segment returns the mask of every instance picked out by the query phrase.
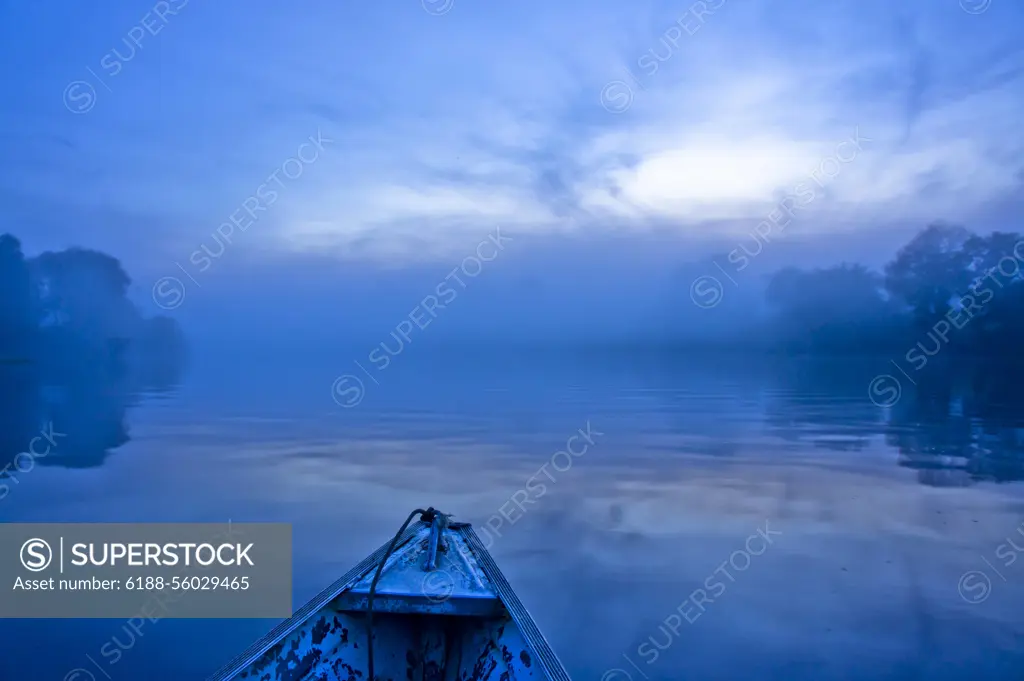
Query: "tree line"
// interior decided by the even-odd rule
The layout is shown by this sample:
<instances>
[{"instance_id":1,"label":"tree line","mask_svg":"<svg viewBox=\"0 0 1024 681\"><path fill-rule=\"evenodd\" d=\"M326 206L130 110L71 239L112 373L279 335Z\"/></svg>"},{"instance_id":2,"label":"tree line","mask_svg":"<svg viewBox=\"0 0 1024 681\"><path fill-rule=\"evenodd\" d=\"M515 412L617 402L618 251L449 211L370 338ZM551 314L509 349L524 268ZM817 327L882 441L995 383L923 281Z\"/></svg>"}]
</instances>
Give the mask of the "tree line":
<instances>
[{"instance_id":1,"label":"tree line","mask_svg":"<svg viewBox=\"0 0 1024 681\"><path fill-rule=\"evenodd\" d=\"M0 242L0 363L32 365L46 373L66 374L102 370L153 370L157 365L179 367L184 358L185 344L178 323L165 316L146 317L127 296L131 280L118 259L99 251L79 248L45 252L33 257L26 257L17 238L9 234L1 234Z\"/></svg>"},{"instance_id":2,"label":"tree line","mask_svg":"<svg viewBox=\"0 0 1024 681\"><path fill-rule=\"evenodd\" d=\"M909 350L906 355L926 357L941 351L964 355L1009 357L1024 343L1024 237L1014 232L996 232L982 237L958 225L935 223L918 232L879 272L859 264L844 263L831 267L814 269L784 268L770 277L765 293L770 316L768 335L772 344L789 351L808 352L852 351L865 352Z\"/></svg>"}]
</instances>

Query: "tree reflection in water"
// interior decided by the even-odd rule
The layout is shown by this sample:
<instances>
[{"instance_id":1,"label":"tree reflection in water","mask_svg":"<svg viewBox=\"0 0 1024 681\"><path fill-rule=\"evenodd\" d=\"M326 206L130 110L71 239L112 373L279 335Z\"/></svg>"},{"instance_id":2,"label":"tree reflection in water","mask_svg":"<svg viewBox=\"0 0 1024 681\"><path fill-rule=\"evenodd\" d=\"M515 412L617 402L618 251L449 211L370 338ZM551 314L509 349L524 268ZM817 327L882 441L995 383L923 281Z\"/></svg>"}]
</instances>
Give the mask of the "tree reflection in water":
<instances>
[{"instance_id":1,"label":"tree reflection in water","mask_svg":"<svg viewBox=\"0 0 1024 681\"><path fill-rule=\"evenodd\" d=\"M117 259L97 251L74 248L26 259L16 238L0 234L0 384L0 483L36 466L92 467L102 464L110 451L129 441L126 413L141 393L167 391L178 383L185 363L185 345L178 324L166 317L146 318L127 297L130 280Z\"/></svg>"}]
</instances>

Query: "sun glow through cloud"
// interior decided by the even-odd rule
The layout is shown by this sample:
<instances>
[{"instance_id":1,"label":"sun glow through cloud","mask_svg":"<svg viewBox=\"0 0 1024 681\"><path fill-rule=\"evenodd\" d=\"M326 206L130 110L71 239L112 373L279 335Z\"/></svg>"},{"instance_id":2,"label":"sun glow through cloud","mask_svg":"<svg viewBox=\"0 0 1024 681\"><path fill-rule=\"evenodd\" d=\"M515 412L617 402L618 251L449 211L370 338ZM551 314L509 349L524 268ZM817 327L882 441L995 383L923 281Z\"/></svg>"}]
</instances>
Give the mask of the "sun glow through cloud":
<instances>
[{"instance_id":1,"label":"sun glow through cloud","mask_svg":"<svg viewBox=\"0 0 1024 681\"><path fill-rule=\"evenodd\" d=\"M360 253L385 258L409 251L410 233L421 250L440 251L498 223L531 233L643 230L654 224L688 234L741 231L831 155L856 130L872 141L819 190L812 209L794 231L826 234L838 214L867 226L888 220L972 219L989 205L1019 194L1024 171L1024 138L1019 127L1024 61L1016 42L1024 8L998 2L981 16L922 0L895 5L877 0L823 4L799 0L783 8L763 0L726 2L695 25L690 10L646 1L635 3L525 0L512 9L460 4L442 16L431 16L415 3L404 9L342 6L318 0L301 12L267 3L239 18L222 6L192 7L125 67L87 117L49 111L17 80L11 85L22 112L2 113L11 160L1 177L0 188L58 235L65 217L81 210L152 216L152 238L175 254L204 238L312 132L321 128L336 141L240 243L273 252ZM265 67L258 87L241 77L253 62ZM159 61L170 64L158 83L142 76ZM602 100L607 84L621 81L618 100ZM108 48L98 43L75 50L99 58ZM77 56L55 71L65 74L85 58ZM214 50L229 60L204 60Z\"/></svg>"}]
</instances>

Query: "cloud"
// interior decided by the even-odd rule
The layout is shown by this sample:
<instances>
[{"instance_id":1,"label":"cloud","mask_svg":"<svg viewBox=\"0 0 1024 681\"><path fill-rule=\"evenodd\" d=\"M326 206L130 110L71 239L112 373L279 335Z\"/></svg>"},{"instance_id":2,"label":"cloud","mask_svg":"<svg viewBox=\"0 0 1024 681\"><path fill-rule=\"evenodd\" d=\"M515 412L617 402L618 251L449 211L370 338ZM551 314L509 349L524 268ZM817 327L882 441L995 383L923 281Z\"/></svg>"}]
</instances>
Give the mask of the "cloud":
<instances>
[{"instance_id":1,"label":"cloud","mask_svg":"<svg viewBox=\"0 0 1024 681\"><path fill-rule=\"evenodd\" d=\"M762 10L736 4L704 17L698 31L681 39L671 33L686 12L667 13L645 49L636 49L637 39L617 40L613 32L603 36L608 50L593 49L595 35L584 40L589 61L567 68L557 46L539 43L529 51L530 78L512 66L502 69L505 80L496 80L461 104L411 127L399 126L392 143L371 148L359 168L380 167L345 193L340 208L336 216L286 230L291 243L321 246L329 234L338 248L358 237L384 242L416 220L420 238L436 243L491 222L543 230L638 228L669 222L688 232L716 227L712 223L758 219L857 131L872 141L854 163L842 169L815 206L816 221L808 229L828 230L830 215L856 207L866 221L888 217L927 220L946 210L968 218L975 207L1016 189L1021 168L1020 137L1011 130L1022 99L1015 78L987 89L971 87L990 67L984 63L965 73L963 55L950 55L935 44L955 30L887 12L869 18L896 38L853 43L808 29L799 46L788 50L764 31L749 33L750 23ZM620 77L631 87L632 105L618 116L596 108L602 82ZM826 28L850 19L849 7L837 11L805 5L802 21L823 14ZM486 71L498 60L513 64L518 56L496 47L480 54ZM885 81L891 72L905 74L891 84ZM930 28L932 44L919 36ZM594 111L577 113L588 103Z\"/></svg>"},{"instance_id":2,"label":"cloud","mask_svg":"<svg viewBox=\"0 0 1024 681\"><path fill-rule=\"evenodd\" d=\"M110 46L75 44L81 51L46 65L46 83L19 80L11 96L17 107L0 116L11 163L0 172L0 190L41 207L52 200L94 215L99 208L177 221L173 236L136 247L180 259L209 235L305 137L321 126L337 143L239 244L266 254L312 252L383 259L446 253L495 225L546 234L663 229L715 238L755 222L857 131L872 142L820 191L800 230L820 233L853 217L867 228L883 220L971 219L1019 191L1024 171L1024 140L1019 132L1024 52L1017 45L1024 9L998 0L981 16L919 0L906 3L796 0L782 9L766 0L689 3L525 0L512 9L457 4L444 16L431 16L415 3L395 8L315 2L303 13L267 4L242 16L223 7L193 5L143 48L84 118L60 107L61 79L76 80ZM614 114L601 105L602 88L621 80L629 90L628 108ZM109 35L116 38L132 23L110 18ZM77 15L67 14L65 26L35 28L68 32Z\"/></svg>"}]
</instances>

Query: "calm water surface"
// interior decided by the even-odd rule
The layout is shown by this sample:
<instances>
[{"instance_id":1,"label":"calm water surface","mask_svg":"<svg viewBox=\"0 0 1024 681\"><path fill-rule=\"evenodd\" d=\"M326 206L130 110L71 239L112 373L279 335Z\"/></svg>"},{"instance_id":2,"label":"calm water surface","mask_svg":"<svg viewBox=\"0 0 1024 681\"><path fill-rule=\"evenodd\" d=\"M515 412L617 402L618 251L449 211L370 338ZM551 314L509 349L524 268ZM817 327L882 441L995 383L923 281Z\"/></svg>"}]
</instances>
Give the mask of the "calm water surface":
<instances>
[{"instance_id":1,"label":"calm water surface","mask_svg":"<svg viewBox=\"0 0 1024 681\"><path fill-rule=\"evenodd\" d=\"M614 681L752 679L941 679L1024 679L1024 563L1015 547L1024 547L1024 414L1009 397L1017 388L979 380L925 391L902 385L895 403L876 407L867 388L886 362L771 362L718 358L685 361L654 356L530 355L404 359L365 382L362 402L344 409L332 398L332 381L354 368L346 361L221 360L198 363L181 388L159 395L130 396L109 385L33 389L5 377L5 447L46 418L69 437L60 453L23 475L0 503L3 521L282 521L294 524L295 608L391 536L410 509L431 504L484 528L490 519L492 552L575 680ZM133 636L120 620L68 621L4 620L0 680L202 679L272 626L272 621L160 620ZM498 528L499 510L545 466L545 488ZM589 422L595 443L569 466L553 454ZM98 651L115 637L125 653L113 666Z\"/></svg>"}]
</instances>

